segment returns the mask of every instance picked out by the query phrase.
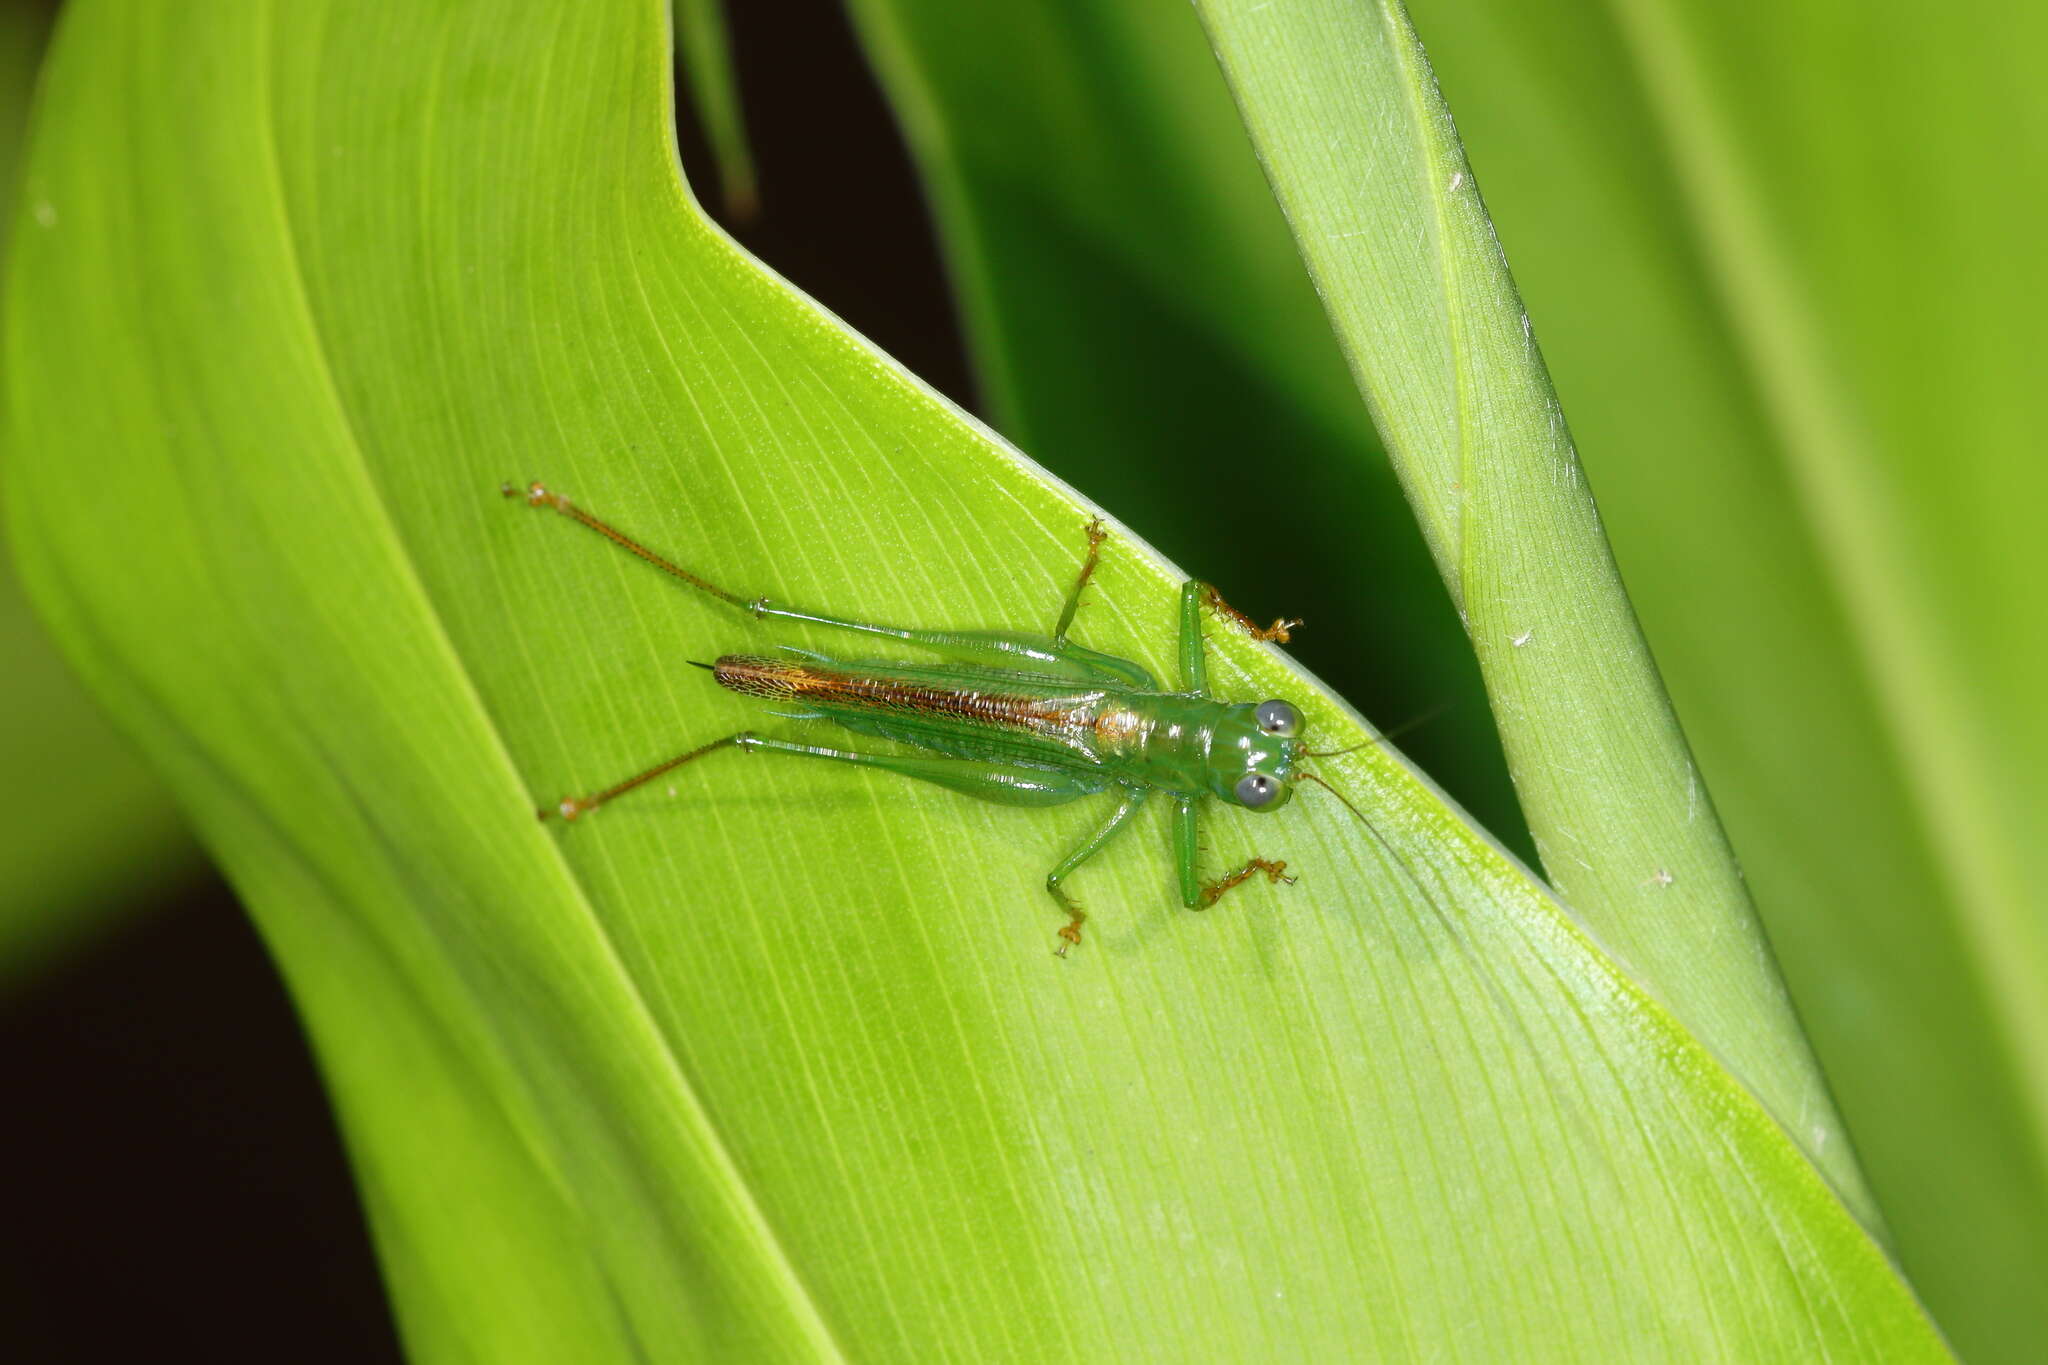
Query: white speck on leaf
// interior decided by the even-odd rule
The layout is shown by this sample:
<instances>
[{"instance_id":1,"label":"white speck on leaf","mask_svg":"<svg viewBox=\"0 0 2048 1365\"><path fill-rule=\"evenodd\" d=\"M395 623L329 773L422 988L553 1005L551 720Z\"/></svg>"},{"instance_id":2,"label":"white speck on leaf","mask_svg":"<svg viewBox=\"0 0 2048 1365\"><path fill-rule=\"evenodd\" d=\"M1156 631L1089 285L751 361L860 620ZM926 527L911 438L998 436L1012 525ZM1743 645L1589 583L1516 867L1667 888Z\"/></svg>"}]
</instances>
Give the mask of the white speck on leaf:
<instances>
[{"instance_id":1,"label":"white speck on leaf","mask_svg":"<svg viewBox=\"0 0 2048 1365\"><path fill-rule=\"evenodd\" d=\"M1457 192L1463 185L1465 178L1465 171L1461 169L1454 173L1448 188L1451 193Z\"/></svg>"},{"instance_id":2,"label":"white speck on leaf","mask_svg":"<svg viewBox=\"0 0 2048 1365\"><path fill-rule=\"evenodd\" d=\"M1511 637L1511 645L1518 649L1526 645L1533 637L1533 628Z\"/></svg>"}]
</instances>

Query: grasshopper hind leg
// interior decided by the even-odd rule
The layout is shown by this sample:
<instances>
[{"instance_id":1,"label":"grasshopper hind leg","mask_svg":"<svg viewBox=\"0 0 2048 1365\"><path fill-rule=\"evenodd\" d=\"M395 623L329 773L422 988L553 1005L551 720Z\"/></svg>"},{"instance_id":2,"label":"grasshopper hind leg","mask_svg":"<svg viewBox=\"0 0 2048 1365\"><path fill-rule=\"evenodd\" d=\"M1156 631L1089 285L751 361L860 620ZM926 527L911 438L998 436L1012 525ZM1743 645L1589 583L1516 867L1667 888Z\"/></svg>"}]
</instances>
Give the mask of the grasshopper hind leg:
<instances>
[{"instance_id":1,"label":"grasshopper hind leg","mask_svg":"<svg viewBox=\"0 0 2048 1365\"><path fill-rule=\"evenodd\" d=\"M671 771L721 750L788 755L876 769L945 787L962 794L998 804L1029 807L1056 807L1103 790L1107 783L1096 775L1033 765L963 758L864 753L780 740L743 731L690 750L591 795L569 798L537 812L543 821L558 817L570 823ZM1063 887L1066 876L1106 845L1145 799L1145 788L1118 786L1119 803L1110 818L1046 877L1046 888L1069 919L1059 932L1061 957L1079 940L1086 913Z\"/></svg>"}]
</instances>

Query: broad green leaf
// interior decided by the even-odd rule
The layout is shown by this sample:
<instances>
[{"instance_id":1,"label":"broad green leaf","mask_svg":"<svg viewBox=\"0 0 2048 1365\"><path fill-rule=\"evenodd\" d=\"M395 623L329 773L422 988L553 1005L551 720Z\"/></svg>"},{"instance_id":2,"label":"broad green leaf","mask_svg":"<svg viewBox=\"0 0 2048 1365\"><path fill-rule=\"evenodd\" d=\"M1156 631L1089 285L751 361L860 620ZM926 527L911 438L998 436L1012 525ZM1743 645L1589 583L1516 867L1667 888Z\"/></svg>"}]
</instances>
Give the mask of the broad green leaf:
<instances>
[{"instance_id":1,"label":"broad green leaf","mask_svg":"<svg viewBox=\"0 0 2048 1365\"><path fill-rule=\"evenodd\" d=\"M514 14L511 6L156 6L84 0L69 13L39 110L27 192L52 209L12 262L7 322L12 524L28 583L82 671L165 771L253 910L297 997L336 1095L411 1351L437 1359L1404 1357L1942 1359L1942 1345L1880 1250L1757 1100L1510 860L1383 746L1327 764L1372 824L1309 792L1277 817L1215 820L1218 852L1285 846L1301 884L1241 892L1206 916L1173 910L1157 820L1077 878L1096 911L1083 953L1059 963L1039 879L1087 819L992 808L858 774L731 758L559 834L532 821L532 796L595 786L657 755L763 719L684 664L765 637L571 526L498 497L499 479L539 474L743 590L902 620L1043 628L1073 567L1082 505L733 247L688 200L673 163L665 6L650 0ZM1084 636L1162 666L1175 577L1139 543L1116 540ZM1324 737L1363 738L1348 710L1270 651L1219 637L1217 680L1236 694L1295 693Z\"/></svg>"},{"instance_id":2,"label":"broad green leaf","mask_svg":"<svg viewBox=\"0 0 2048 1365\"><path fill-rule=\"evenodd\" d=\"M0 543L0 788L14 794L0 851L0 986L28 975L64 944L90 932L147 884L191 870L197 858L167 793L78 685L49 642L13 576ZM0 243L13 231L17 212L17 165L37 66L46 42L50 16L42 5L0 3Z\"/></svg>"},{"instance_id":3,"label":"broad green leaf","mask_svg":"<svg viewBox=\"0 0 2048 1365\"><path fill-rule=\"evenodd\" d=\"M1201 7L1322 300L1376 415L1482 666L1546 870L1592 927L1761 1094L1867 1220L1876 1217L1622 592L1530 333L1420 53L1397 10L1339 3ZM1119 408L1126 423L1175 406L1162 388L1105 353L1129 349L1097 282L1106 261L1128 276L1158 275L1157 293L1206 298L1187 279L1227 279L1224 301L1195 304L1210 333L1233 336L1245 359L1222 367L1177 327L1161 344L1198 377L1184 387L1234 400L1238 373L1337 377L1328 323L1310 318L1294 252L1277 250L1279 223L1240 203L1254 162L1221 118L1223 100L1185 14L1101 20L1057 0L971 16L928 0L861 0L867 34L927 167L994 374L1038 374L1036 389L1001 383L1015 431L1099 418L1104 408L1071 373L1110 369L1131 382ZM1340 583L1353 596L1390 592L1418 615L1439 601L1353 554ZM1382 463L1361 441L1324 442L1311 464ZM1333 391L1299 384L1304 410L1335 427ZM1030 283L1070 265L1082 274L1065 294ZM1261 482L1284 492L1298 480L1261 460ZM1050 140L1048 130L1081 127L1096 135ZM1358 514L1345 499L1320 498L1323 508ZM1222 501L1246 535L1242 501ZM1119 182L1111 166L1148 168ZM1364 513L1385 520L1390 497ZM1340 552L1358 539L1330 534Z\"/></svg>"},{"instance_id":4,"label":"broad green leaf","mask_svg":"<svg viewBox=\"0 0 2048 1365\"><path fill-rule=\"evenodd\" d=\"M1699 254L1696 221L1714 220L1730 190L1799 233L1801 273L1832 285L1800 327L1832 354L1859 349L1863 383L1917 414L1886 443L1897 464L1943 480L1960 459L1977 482L2028 472L2023 382L1963 405L1916 370L1930 355L1980 377L2023 362L2033 291L2007 280L2034 253L1973 247L2032 221L2041 179L2008 169L2037 163L2043 111L2024 74L1985 79L2038 49L2031 11L1987 6L1934 30L1890 4L1851 20L1815 0L1788 8L1626 7L1658 42L1623 37L1608 5L1418 4L1417 14L1557 380L1631 589L1788 976L1913 1281L1973 1359L2032 1359L2048 1321L2034 1285L2048 1257L2048 1206L2033 1099L2042 1057L2002 1021L2039 992L2000 1005L1985 980L2042 976L2022 933L1983 932L1952 887L1982 880L1965 859L1942 865L1925 832L1932 805L1898 754L1931 734L1872 700L1892 647L1882 621L1856 644L1812 503L1794 490L1791 432L1763 415L1760 382L1784 391L1783 368L1735 334L1716 277L1771 241ZM864 33L926 173L956 267L986 366L1047 377L998 420L1005 430L1122 424L1176 411L1183 393L1236 393L1245 387L1179 319L1098 281L1104 259L1173 270L1193 245L1228 261L1241 368L1307 364L1298 296L1273 265L1293 247L1180 181L1249 175L1249 151L1216 131L1207 53L1186 14L1141 7L1149 32L1055 0L968 11L918 0L863 0ZM2043 578L2025 537L2005 538L1994 555L2012 588L1959 587L1936 606L1950 629ZM1892 500L1890 525L1925 517L1920 553L1979 554L1973 534L1943 530L1912 495ZM1991 689L1959 676L1941 695L2019 732L2036 721L1991 705ZM1699 182L1670 134L1718 137L1718 178ZM1898 308L1901 281L1921 286L1910 328L1863 320L1875 301ZM1971 653L2027 646L2033 638L1993 615ZM1954 438L1926 428L1967 410L1976 434ZM1081 239L1065 227L1099 200L1112 205ZM1692 50L1745 54L1687 74ZM2039 792L1985 770L1981 791ZM1134 353L1173 379L1151 383L1124 358ZM1083 381L1111 369L1127 382L1120 394ZM1847 241L1860 244L1853 272L1828 259ZM1076 176L1075 164L1143 172ZM1400 634L1399 670L1421 642ZM1176 463L1200 429L1171 442ZM1463 722L1456 709L1423 735Z\"/></svg>"}]
</instances>

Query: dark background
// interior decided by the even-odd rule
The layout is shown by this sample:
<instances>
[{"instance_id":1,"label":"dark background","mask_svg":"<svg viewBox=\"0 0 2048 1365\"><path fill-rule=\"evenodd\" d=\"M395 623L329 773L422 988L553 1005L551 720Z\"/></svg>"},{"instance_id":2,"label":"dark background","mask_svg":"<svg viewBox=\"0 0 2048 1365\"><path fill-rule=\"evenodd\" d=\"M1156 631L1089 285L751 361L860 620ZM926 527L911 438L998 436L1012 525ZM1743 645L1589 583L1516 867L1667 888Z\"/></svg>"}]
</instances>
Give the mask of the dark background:
<instances>
[{"instance_id":1,"label":"dark background","mask_svg":"<svg viewBox=\"0 0 2048 1365\"><path fill-rule=\"evenodd\" d=\"M9 1360L399 1361L401 1354L338 1134L298 1022L262 945L225 883L209 877L168 903L137 907L62 965L0 1000L0 1058L6 1058L0 1194L0 1350ZM715 200L708 153L681 100L683 159L711 211L757 254L947 395L972 409L975 399L937 248L907 156L836 2L805 0L799 4L729 6L749 134L759 167L762 207L752 222L732 223ZM803 102L775 96L790 88L806 90Z\"/></svg>"}]
</instances>

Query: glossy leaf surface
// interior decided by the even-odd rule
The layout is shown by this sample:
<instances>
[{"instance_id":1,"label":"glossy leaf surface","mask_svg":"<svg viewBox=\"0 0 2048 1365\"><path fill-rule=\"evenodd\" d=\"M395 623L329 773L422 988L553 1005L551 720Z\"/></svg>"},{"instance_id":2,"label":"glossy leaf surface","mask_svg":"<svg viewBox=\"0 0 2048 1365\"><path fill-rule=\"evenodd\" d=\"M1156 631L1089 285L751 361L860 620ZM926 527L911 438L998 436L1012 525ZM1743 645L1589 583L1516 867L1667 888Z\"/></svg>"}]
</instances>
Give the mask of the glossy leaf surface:
<instances>
[{"instance_id":1,"label":"glossy leaf surface","mask_svg":"<svg viewBox=\"0 0 2048 1365\"><path fill-rule=\"evenodd\" d=\"M341 1109L410 1347L421 1360L918 1356L1133 1359L1337 1353L1764 1358L1942 1354L1910 1294L1806 1158L1748 1094L1519 869L1384 747L1327 765L1372 823L1310 792L1275 819L1217 819L1214 856L1271 846L1304 872L1298 887L1247 890L1205 916L1174 909L1160 821L1076 878L1096 913L1083 955L1057 963L1040 877L1093 815L995 809L876 778L733 758L559 835L533 822L530 805L762 718L685 664L763 635L569 527L498 496L501 479L541 476L739 589L917 623L1044 628L1073 567L1083 506L730 245L689 202L672 160L664 7L647 0L532 14L300 5L184 13L89 0L69 13L39 118L26 192L51 212L14 258L8 317L13 529L31 587L77 662L166 773L254 911L301 1004ZM1082 637L1164 666L1176 575L1120 537ZM1215 680L1237 694L1293 693L1326 738L1363 737L1349 711L1277 656L1218 632Z\"/></svg>"}]
</instances>

